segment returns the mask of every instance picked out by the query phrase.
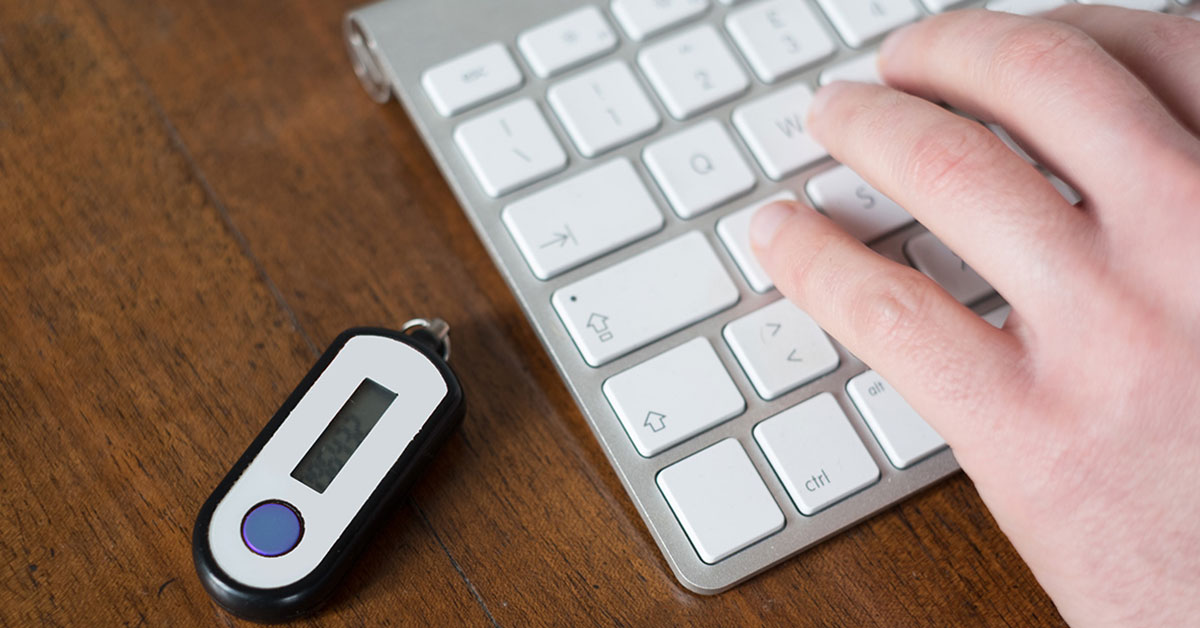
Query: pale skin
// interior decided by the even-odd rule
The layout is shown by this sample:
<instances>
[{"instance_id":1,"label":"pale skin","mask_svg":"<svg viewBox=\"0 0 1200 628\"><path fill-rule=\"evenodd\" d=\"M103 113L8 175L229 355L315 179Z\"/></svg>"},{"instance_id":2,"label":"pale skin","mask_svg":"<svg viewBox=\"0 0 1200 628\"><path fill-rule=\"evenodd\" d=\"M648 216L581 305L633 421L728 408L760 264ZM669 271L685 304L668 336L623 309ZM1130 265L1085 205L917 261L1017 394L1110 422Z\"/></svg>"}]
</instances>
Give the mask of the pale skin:
<instances>
[{"instance_id":1,"label":"pale skin","mask_svg":"<svg viewBox=\"0 0 1200 628\"><path fill-rule=\"evenodd\" d=\"M809 113L808 130L833 155L909 211L993 285L1014 309L1002 330L990 326L919 272L873 253L818 212L797 203L776 203L758 211L750 229L755 251L780 290L867 364L882 374L947 441L993 515L1067 621L1076 626L1194 626L1200 617L1200 21L1115 8L1070 6L1037 19L979 11L951 12L896 32L881 47L880 72L890 87L838 82L819 91ZM1042 176L978 123L953 115L936 101L1005 127L1044 165L1077 188L1085 201L1072 207Z\"/></svg>"}]
</instances>

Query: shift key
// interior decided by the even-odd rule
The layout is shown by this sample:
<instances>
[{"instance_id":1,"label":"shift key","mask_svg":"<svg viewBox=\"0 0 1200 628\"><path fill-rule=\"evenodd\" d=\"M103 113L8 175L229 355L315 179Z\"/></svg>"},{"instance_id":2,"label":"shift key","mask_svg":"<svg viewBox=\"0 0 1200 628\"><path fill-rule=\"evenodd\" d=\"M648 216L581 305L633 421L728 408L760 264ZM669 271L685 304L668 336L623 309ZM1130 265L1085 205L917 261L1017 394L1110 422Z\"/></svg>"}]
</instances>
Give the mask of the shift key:
<instances>
[{"instance_id":1,"label":"shift key","mask_svg":"<svg viewBox=\"0 0 1200 628\"><path fill-rule=\"evenodd\" d=\"M586 362L593 367L598 367L682 328L732 306L739 298L738 290L705 236L698 232L690 232L614 265L556 291L551 298L552 304Z\"/></svg>"}]
</instances>

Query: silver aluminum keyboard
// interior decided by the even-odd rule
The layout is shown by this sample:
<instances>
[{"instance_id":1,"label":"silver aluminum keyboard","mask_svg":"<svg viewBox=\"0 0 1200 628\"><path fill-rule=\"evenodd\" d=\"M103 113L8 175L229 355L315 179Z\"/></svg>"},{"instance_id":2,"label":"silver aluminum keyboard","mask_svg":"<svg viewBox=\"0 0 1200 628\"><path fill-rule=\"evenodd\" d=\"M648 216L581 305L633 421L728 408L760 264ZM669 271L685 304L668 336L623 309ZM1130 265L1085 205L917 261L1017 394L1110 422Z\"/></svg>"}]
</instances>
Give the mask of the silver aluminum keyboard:
<instances>
[{"instance_id":1,"label":"silver aluminum keyboard","mask_svg":"<svg viewBox=\"0 0 1200 628\"><path fill-rule=\"evenodd\" d=\"M942 479L959 468L943 441L879 376L830 338L803 312L781 299L748 248L747 231L751 212L770 198L806 199L884 256L914 265L995 324L1001 324L1008 308L985 282L899 207L829 157L804 131L805 110L816 86L835 79L877 81L872 47L890 30L930 14L964 6L1033 13L1064 4L1066 0L752 0L617 0L573 1L387 0L352 11L344 24L355 68L371 96L382 103L394 95L404 104L488 250L506 277L680 583L699 594L718 593ZM1180 12L1169 0L1122 0L1120 4Z\"/></svg>"}]
</instances>

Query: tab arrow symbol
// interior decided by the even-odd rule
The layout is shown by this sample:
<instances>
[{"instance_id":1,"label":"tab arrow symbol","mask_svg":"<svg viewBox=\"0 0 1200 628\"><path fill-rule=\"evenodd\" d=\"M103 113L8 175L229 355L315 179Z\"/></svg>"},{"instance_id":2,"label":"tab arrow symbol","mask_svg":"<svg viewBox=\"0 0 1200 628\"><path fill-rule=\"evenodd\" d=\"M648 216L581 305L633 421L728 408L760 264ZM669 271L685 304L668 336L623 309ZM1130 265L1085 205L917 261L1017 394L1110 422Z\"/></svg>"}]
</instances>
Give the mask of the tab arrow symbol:
<instances>
[{"instance_id":1,"label":"tab arrow symbol","mask_svg":"<svg viewBox=\"0 0 1200 628\"><path fill-rule=\"evenodd\" d=\"M544 249L556 245L563 247L569 242L573 244L577 244L577 241L572 231L570 230L569 225L564 224L564 228L562 232L553 232L553 239L541 245L539 248Z\"/></svg>"},{"instance_id":2,"label":"tab arrow symbol","mask_svg":"<svg viewBox=\"0 0 1200 628\"><path fill-rule=\"evenodd\" d=\"M793 349L786 358L790 362L803 362L803 357L798 356L798 349Z\"/></svg>"},{"instance_id":3,"label":"tab arrow symbol","mask_svg":"<svg viewBox=\"0 0 1200 628\"><path fill-rule=\"evenodd\" d=\"M647 415L643 425L649 428L656 433L666 428L665 421L666 416L658 412L650 411Z\"/></svg>"}]
</instances>

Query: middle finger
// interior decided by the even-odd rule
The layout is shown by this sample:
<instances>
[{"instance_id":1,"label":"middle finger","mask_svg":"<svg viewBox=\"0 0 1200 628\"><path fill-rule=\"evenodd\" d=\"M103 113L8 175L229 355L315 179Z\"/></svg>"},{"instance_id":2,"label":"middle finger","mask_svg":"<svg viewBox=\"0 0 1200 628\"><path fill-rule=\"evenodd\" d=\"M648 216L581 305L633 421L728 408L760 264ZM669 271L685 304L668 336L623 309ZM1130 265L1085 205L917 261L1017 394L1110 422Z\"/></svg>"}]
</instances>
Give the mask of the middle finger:
<instances>
[{"instance_id":1,"label":"middle finger","mask_svg":"<svg viewBox=\"0 0 1200 628\"><path fill-rule=\"evenodd\" d=\"M956 106L981 119L998 122L1023 140L1055 172L1074 185L1104 221L1111 217L1108 208L1136 207L1157 196L1160 178L1156 174L1165 162L1188 163L1200 157L1200 145L1139 80L1078 28L1050 21L981 10L948 13L919 22L892 35L881 48L879 69L889 84L908 92Z\"/></svg>"},{"instance_id":2,"label":"middle finger","mask_svg":"<svg viewBox=\"0 0 1200 628\"><path fill-rule=\"evenodd\" d=\"M1056 270L1081 265L1094 224L1086 214L1069 205L1038 170L1021 159L983 126L949 112L925 100L881 86L851 83L834 83L820 90L810 110L809 130L832 154L909 212L957 252L1019 310L1047 302L1038 291L1057 291Z\"/></svg>"}]
</instances>

